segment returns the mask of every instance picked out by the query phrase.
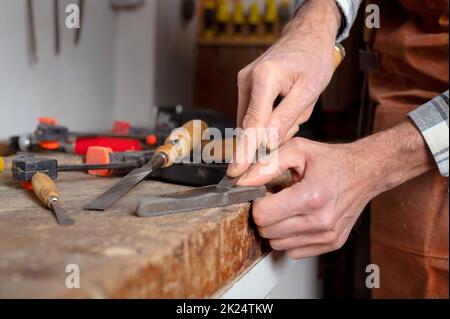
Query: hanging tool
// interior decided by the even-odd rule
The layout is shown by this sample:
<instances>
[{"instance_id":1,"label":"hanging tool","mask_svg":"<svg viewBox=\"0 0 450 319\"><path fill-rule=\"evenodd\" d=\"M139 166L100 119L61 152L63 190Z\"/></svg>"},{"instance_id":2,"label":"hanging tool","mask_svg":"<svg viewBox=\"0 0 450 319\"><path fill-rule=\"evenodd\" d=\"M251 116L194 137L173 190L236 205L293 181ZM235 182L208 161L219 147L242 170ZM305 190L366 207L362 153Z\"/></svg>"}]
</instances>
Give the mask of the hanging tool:
<instances>
[{"instance_id":1,"label":"hanging tool","mask_svg":"<svg viewBox=\"0 0 450 319\"><path fill-rule=\"evenodd\" d=\"M75 31L74 43L77 47L79 43L81 38L81 30L83 26L84 10L84 0L79 0L79 2L80 24L79 29L78 27Z\"/></svg>"},{"instance_id":2,"label":"hanging tool","mask_svg":"<svg viewBox=\"0 0 450 319\"><path fill-rule=\"evenodd\" d=\"M260 9L258 3L254 2L253 1L250 5L249 11L248 18L249 31L251 35L255 35L257 34L261 19Z\"/></svg>"},{"instance_id":3,"label":"hanging tool","mask_svg":"<svg viewBox=\"0 0 450 319\"><path fill-rule=\"evenodd\" d=\"M234 8L232 18L234 29L234 34L241 34L243 31L243 27L245 23L245 14L244 5L242 1L243 0L238 0L234 2Z\"/></svg>"},{"instance_id":4,"label":"hanging tool","mask_svg":"<svg viewBox=\"0 0 450 319\"><path fill-rule=\"evenodd\" d=\"M161 168L170 166L174 163L188 156L192 150L200 146L202 134L208 127L205 122L197 120L193 120L182 126L182 130L175 130L167 139L164 145L157 148L151 160L146 165L131 172L115 185L83 208L86 210L97 210L102 211L107 209L115 203L120 198L127 193L134 187L153 172Z\"/></svg>"},{"instance_id":5,"label":"hanging tool","mask_svg":"<svg viewBox=\"0 0 450 319\"><path fill-rule=\"evenodd\" d=\"M269 35L273 35L275 32L275 25L278 20L278 14L277 5L275 0L266 0L266 5L265 9L264 18L265 32Z\"/></svg>"},{"instance_id":6,"label":"hanging tool","mask_svg":"<svg viewBox=\"0 0 450 319\"><path fill-rule=\"evenodd\" d=\"M62 225L72 225L75 223L73 219L68 216L65 211L62 207L60 203L59 195L57 191L56 186L52 180L46 174L38 173L33 176L32 181L33 190L40 201L47 207L53 210L59 224Z\"/></svg>"},{"instance_id":7,"label":"hanging tool","mask_svg":"<svg viewBox=\"0 0 450 319\"><path fill-rule=\"evenodd\" d=\"M32 64L36 64L38 62L37 47L36 33L34 15L33 5L32 0L27 0L27 12L28 20L29 40L30 56L30 60Z\"/></svg>"},{"instance_id":8,"label":"hanging tool","mask_svg":"<svg viewBox=\"0 0 450 319\"><path fill-rule=\"evenodd\" d=\"M54 15L54 22L55 42L55 55L58 56L60 52L60 35L59 16L59 0L55 0L53 1Z\"/></svg>"},{"instance_id":9,"label":"hanging tool","mask_svg":"<svg viewBox=\"0 0 450 319\"><path fill-rule=\"evenodd\" d=\"M227 0L217 0L217 15L216 17L218 32L219 35L223 35L227 33L227 27L230 17L229 9Z\"/></svg>"}]
</instances>

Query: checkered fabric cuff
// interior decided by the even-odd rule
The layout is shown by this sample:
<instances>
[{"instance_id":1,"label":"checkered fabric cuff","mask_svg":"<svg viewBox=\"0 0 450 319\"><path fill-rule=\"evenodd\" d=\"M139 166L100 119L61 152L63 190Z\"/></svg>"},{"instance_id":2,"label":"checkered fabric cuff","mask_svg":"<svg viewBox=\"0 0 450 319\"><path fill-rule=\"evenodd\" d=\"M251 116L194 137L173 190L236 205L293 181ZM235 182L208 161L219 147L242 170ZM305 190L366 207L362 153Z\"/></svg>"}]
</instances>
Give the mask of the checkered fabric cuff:
<instances>
[{"instance_id":1,"label":"checkered fabric cuff","mask_svg":"<svg viewBox=\"0 0 450 319\"><path fill-rule=\"evenodd\" d=\"M448 177L449 175L449 91L446 92L437 97L409 113L409 116L414 122L421 132L435 160L441 174L442 175Z\"/></svg>"}]
</instances>

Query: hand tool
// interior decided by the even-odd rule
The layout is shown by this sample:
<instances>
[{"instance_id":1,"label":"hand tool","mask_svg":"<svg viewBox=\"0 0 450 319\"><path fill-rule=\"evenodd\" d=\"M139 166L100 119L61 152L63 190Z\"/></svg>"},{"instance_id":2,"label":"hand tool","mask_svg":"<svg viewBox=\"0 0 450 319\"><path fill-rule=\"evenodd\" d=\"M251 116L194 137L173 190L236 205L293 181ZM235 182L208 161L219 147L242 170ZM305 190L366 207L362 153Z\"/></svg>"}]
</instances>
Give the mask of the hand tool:
<instances>
[{"instance_id":1,"label":"hand tool","mask_svg":"<svg viewBox=\"0 0 450 319\"><path fill-rule=\"evenodd\" d=\"M243 0L239 0L234 2L234 6L232 18L233 22L233 31L235 35L240 35L243 31L243 27L245 23L245 12L244 5L242 1Z\"/></svg>"},{"instance_id":2,"label":"hand tool","mask_svg":"<svg viewBox=\"0 0 450 319\"><path fill-rule=\"evenodd\" d=\"M188 156L192 150L200 146L202 134L208 127L204 121L194 120L183 125L181 129L174 130L171 135L167 138L165 144L157 148L152 158L147 164L140 168L134 170L126 176L114 186L98 197L93 201L85 206L84 209L89 210L106 210L116 202L120 198L127 193L134 187L153 172L161 168L170 166L174 163Z\"/></svg>"},{"instance_id":3,"label":"hand tool","mask_svg":"<svg viewBox=\"0 0 450 319\"><path fill-rule=\"evenodd\" d=\"M34 13L32 0L27 0L27 6L28 26L29 38L30 60L32 64L38 63L37 47L36 32L35 28Z\"/></svg>"},{"instance_id":4,"label":"hand tool","mask_svg":"<svg viewBox=\"0 0 450 319\"><path fill-rule=\"evenodd\" d=\"M242 177L240 176L232 178L227 175L216 185L203 187L196 189L158 196L154 196L145 198L140 201L137 207L137 215L141 217L147 217L179 213L202 209L225 206L233 204L251 201L259 197L263 197L266 192L266 186L254 187L249 187L235 186L236 182ZM334 55L335 66L337 67L345 56L344 48L340 45L336 45ZM278 181L282 184L291 185L290 175L286 176L290 181Z\"/></svg>"},{"instance_id":5,"label":"hand tool","mask_svg":"<svg viewBox=\"0 0 450 319\"><path fill-rule=\"evenodd\" d=\"M55 52L56 56L58 56L60 52L60 37L59 18L59 0L55 0L53 1L54 15L54 21L55 41Z\"/></svg>"},{"instance_id":6,"label":"hand tool","mask_svg":"<svg viewBox=\"0 0 450 319\"><path fill-rule=\"evenodd\" d=\"M38 173L44 173L52 179L54 180L58 177L58 172L89 171L94 170L121 170L125 169L130 170L141 166L145 164L152 155L144 154L146 153L130 155L126 157L123 157L123 161L119 161L106 164L89 163L87 164L64 164L58 165L58 161L52 158L38 157L33 154L27 154L21 153L13 159L11 168L13 179L17 181L31 181L34 175Z\"/></svg>"},{"instance_id":7,"label":"hand tool","mask_svg":"<svg viewBox=\"0 0 450 319\"><path fill-rule=\"evenodd\" d=\"M59 196L55 185L51 178L46 175L41 173L38 173L33 176L32 181L33 190L40 201L47 207L53 210L59 224L62 225L72 225L75 223L73 219L69 217L63 209L60 203Z\"/></svg>"},{"instance_id":8,"label":"hand tool","mask_svg":"<svg viewBox=\"0 0 450 319\"><path fill-rule=\"evenodd\" d=\"M33 134L26 134L16 137L11 138L9 148L13 153L20 151L27 152L44 150L57 151L62 151L70 153L74 153L80 155L85 155L89 147L94 146L100 146L109 147L116 151L140 151L142 148L141 140L145 140L147 137L139 136L124 135L108 133L83 133L71 132L67 127L56 125L54 121L50 121L46 118L40 118L40 122Z\"/></svg>"},{"instance_id":9,"label":"hand tool","mask_svg":"<svg viewBox=\"0 0 450 319\"><path fill-rule=\"evenodd\" d=\"M265 31L267 35L272 35L276 32L275 28L276 23L278 20L278 14L277 5L275 0L266 0L266 5L265 9L264 18Z\"/></svg>"},{"instance_id":10,"label":"hand tool","mask_svg":"<svg viewBox=\"0 0 450 319\"><path fill-rule=\"evenodd\" d=\"M84 10L84 0L79 0L79 4L80 20L80 27L75 30L75 34L74 41L75 46L78 46L81 36L81 30L83 26Z\"/></svg>"}]
</instances>

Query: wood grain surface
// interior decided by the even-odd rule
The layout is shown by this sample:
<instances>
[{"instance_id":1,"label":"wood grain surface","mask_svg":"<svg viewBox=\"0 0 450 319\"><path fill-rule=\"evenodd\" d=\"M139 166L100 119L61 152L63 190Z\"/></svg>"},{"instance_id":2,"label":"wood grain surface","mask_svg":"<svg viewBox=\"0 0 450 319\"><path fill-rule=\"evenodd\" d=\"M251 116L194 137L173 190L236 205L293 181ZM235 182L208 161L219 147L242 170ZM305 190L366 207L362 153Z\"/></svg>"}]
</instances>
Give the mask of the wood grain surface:
<instances>
[{"instance_id":1,"label":"wood grain surface","mask_svg":"<svg viewBox=\"0 0 450 319\"><path fill-rule=\"evenodd\" d=\"M82 206L116 182L117 178L94 177L83 173L61 173L56 183L60 193L61 200L70 215L77 223L73 226L59 226L50 210L45 209L31 192L21 189L7 171L0 175L0 298L208 298L244 271L256 260L264 254L266 244L257 236L249 214L250 204L240 204L222 208L208 209L184 214L147 218L141 218L133 215L138 200L146 196L186 189L185 187L148 180L139 185L107 212L91 212L82 210ZM70 289L66 288L66 267L71 264L79 265L80 272L80 289Z\"/></svg>"}]
</instances>

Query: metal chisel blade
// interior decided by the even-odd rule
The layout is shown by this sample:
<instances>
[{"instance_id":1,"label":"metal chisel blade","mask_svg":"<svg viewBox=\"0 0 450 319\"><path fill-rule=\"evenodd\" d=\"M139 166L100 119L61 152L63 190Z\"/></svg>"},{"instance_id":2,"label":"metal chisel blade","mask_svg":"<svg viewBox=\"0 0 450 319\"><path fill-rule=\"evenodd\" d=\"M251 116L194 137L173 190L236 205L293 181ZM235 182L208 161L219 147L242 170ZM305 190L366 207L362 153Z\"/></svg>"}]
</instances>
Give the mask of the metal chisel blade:
<instances>
[{"instance_id":1,"label":"metal chisel blade","mask_svg":"<svg viewBox=\"0 0 450 319\"><path fill-rule=\"evenodd\" d=\"M84 210L89 210L104 211L110 207L118 200L148 176L154 171L164 166L165 160L163 156L155 156L149 163L140 168L134 170L127 175L123 178L117 183L108 190L99 196L94 200L88 204L83 207Z\"/></svg>"},{"instance_id":2,"label":"metal chisel blade","mask_svg":"<svg viewBox=\"0 0 450 319\"><path fill-rule=\"evenodd\" d=\"M180 192L158 196L149 197L141 200L137 208L137 215L141 217L148 217L180 213L202 209L227 206L234 204L252 201L257 198L265 196L266 190L265 186L257 187L247 187L243 186L233 187L228 189L224 188L219 188L215 185Z\"/></svg>"},{"instance_id":3,"label":"metal chisel blade","mask_svg":"<svg viewBox=\"0 0 450 319\"><path fill-rule=\"evenodd\" d=\"M75 223L75 221L67 215L65 211L60 205L58 201L54 201L51 205L55 215L60 225L74 225Z\"/></svg>"}]
</instances>

